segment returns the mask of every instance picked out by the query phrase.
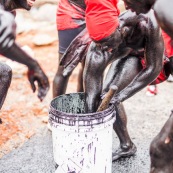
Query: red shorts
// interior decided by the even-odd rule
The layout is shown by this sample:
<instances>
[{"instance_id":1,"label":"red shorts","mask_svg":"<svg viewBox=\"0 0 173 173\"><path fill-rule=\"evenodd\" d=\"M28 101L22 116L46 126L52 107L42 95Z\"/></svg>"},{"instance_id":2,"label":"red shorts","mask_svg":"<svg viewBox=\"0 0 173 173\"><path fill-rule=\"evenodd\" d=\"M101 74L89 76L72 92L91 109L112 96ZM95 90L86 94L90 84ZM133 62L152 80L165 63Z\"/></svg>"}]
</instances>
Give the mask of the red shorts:
<instances>
[{"instance_id":1,"label":"red shorts","mask_svg":"<svg viewBox=\"0 0 173 173\"><path fill-rule=\"evenodd\" d=\"M170 58L171 57L173 56L173 41L169 35L168 35L163 31L162 30L162 35L164 40L165 48L165 53L166 57Z\"/></svg>"},{"instance_id":2,"label":"red shorts","mask_svg":"<svg viewBox=\"0 0 173 173\"><path fill-rule=\"evenodd\" d=\"M169 76L170 75L166 74L166 70L165 67L163 67L160 73L156 79L151 83L151 85L155 85L163 82L167 80Z\"/></svg>"},{"instance_id":3,"label":"red shorts","mask_svg":"<svg viewBox=\"0 0 173 173\"><path fill-rule=\"evenodd\" d=\"M152 85L158 84L164 82L166 79L167 81L167 77L168 78L170 73L168 71L170 70L166 68L168 68L168 61L165 61L163 65L163 67L159 75L158 76L151 84ZM146 64L144 58L141 58L141 63L144 69L145 67L146 69Z\"/></svg>"},{"instance_id":4,"label":"red shorts","mask_svg":"<svg viewBox=\"0 0 173 173\"><path fill-rule=\"evenodd\" d=\"M158 76L151 84L158 84L164 82L169 77L170 73L170 69L169 69L170 67L168 63L170 62L166 60L165 59L163 66L163 67L159 75ZM162 30L162 34L165 46L165 55L168 59L173 56L173 40L163 31ZM145 64L145 60L142 58L141 62L144 68L146 67Z\"/></svg>"},{"instance_id":5,"label":"red shorts","mask_svg":"<svg viewBox=\"0 0 173 173\"><path fill-rule=\"evenodd\" d=\"M56 22L57 24L57 29L59 30L63 30L77 28L85 24L85 11L81 8L75 5L68 2L68 0L60 0L58 5L57 14Z\"/></svg>"}]
</instances>

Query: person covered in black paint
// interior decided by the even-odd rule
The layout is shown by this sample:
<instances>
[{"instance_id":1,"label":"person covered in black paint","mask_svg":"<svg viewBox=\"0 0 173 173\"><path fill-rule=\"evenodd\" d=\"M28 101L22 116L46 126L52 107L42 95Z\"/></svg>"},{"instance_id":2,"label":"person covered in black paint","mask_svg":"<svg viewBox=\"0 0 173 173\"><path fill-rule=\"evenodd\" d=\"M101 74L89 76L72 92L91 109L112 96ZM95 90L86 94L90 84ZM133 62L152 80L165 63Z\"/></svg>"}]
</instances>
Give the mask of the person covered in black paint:
<instances>
[{"instance_id":1,"label":"person covered in black paint","mask_svg":"<svg viewBox=\"0 0 173 173\"><path fill-rule=\"evenodd\" d=\"M171 0L123 0L126 6L126 9L131 9L131 10L136 12L137 14L142 13L148 13L149 10L152 9L154 10L155 18L156 16L157 21L162 29L173 39L173 16L171 12L173 8L173 1Z\"/></svg>"},{"instance_id":2,"label":"person covered in black paint","mask_svg":"<svg viewBox=\"0 0 173 173\"><path fill-rule=\"evenodd\" d=\"M173 169L173 157L172 153L173 149L173 111L172 111L170 116L164 125L161 130L158 134L152 141L150 145L150 156L151 162L150 169L150 173L172 173Z\"/></svg>"},{"instance_id":3,"label":"person covered in black paint","mask_svg":"<svg viewBox=\"0 0 173 173\"><path fill-rule=\"evenodd\" d=\"M15 43L16 29L16 25L14 20L14 16L11 13L4 10L5 9L9 11L12 11L18 8L24 8L28 10L31 6L33 4L29 1L34 1L32 0L23 0L17 1L10 0L6 1L1 1L0 4L0 54L10 59L25 65L28 67L28 79L31 85L33 92L35 92L37 87L36 88L35 82L39 83L38 84L38 98L42 101L46 95L49 89L49 82L47 77L40 66L37 61L32 58L26 53ZM11 82L12 72L11 68L7 65L2 63L0 63L0 79L1 83L0 88L0 108L1 108L3 104L9 88Z\"/></svg>"},{"instance_id":4,"label":"person covered in black paint","mask_svg":"<svg viewBox=\"0 0 173 173\"><path fill-rule=\"evenodd\" d=\"M172 164L173 160L171 153L173 152L172 141L172 134L173 134L171 130L173 124L172 120L171 116L167 121L167 122L158 135L152 142L150 146L151 167L150 173L172 173L173 168ZM173 16L171 12L173 8L173 1L171 0L123 0L125 3L127 8L130 9L138 14L141 13L146 13L152 8L154 11L154 13L158 23L162 29L163 30L173 39ZM169 136L171 140L170 140L169 144L165 144L162 138L166 136ZM170 61L171 67L172 65L172 59L171 57Z\"/></svg>"},{"instance_id":5,"label":"person covered in black paint","mask_svg":"<svg viewBox=\"0 0 173 173\"><path fill-rule=\"evenodd\" d=\"M141 14L137 15L129 10L119 17L120 24L119 29L121 36L119 43L113 45L120 45L113 49L104 50L100 44L93 42L90 45L87 52L87 56L85 61L84 78L84 86L86 94L87 112L95 112L105 94L109 89L111 85L115 85L118 87L118 91L111 101L111 103L115 105L117 113L116 120L113 127L118 136L120 141L120 145L119 149L113 152L113 161L118 159L121 157L125 157L134 155L136 151L136 147L133 143L128 133L127 126L127 118L122 102L129 98L155 80L162 69L163 63L163 57L164 47L163 40L160 29L154 15L153 10L152 10L147 14ZM68 56L64 55L61 62L66 68L65 74L72 69L77 64L74 60L69 66L67 59L69 60L69 56L76 57L76 61L80 61L79 57L83 51L87 49L87 44L89 41L86 40L87 31L83 35L83 37L76 38L76 40L72 43L67 52ZM107 74L106 79L103 84L103 77L104 71L111 62L112 64ZM78 45L86 45L86 47L82 49L77 49Z\"/></svg>"}]
</instances>

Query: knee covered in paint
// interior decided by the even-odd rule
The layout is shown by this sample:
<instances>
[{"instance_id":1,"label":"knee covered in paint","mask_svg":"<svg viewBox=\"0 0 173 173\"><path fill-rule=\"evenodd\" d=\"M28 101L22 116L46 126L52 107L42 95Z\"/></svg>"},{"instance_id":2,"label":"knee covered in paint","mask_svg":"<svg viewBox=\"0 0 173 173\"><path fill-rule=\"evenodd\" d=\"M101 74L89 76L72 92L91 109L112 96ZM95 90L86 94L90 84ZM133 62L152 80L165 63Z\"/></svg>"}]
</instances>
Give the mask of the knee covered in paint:
<instances>
[{"instance_id":1,"label":"knee covered in paint","mask_svg":"<svg viewBox=\"0 0 173 173\"><path fill-rule=\"evenodd\" d=\"M3 84L6 83L10 83L11 81L12 75L12 71L11 67L5 64L2 64L1 62L0 67L1 82L2 80Z\"/></svg>"},{"instance_id":2,"label":"knee covered in paint","mask_svg":"<svg viewBox=\"0 0 173 173\"><path fill-rule=\"evenodd\" d=\"M159 137L157 136L152 142L150 146L150 153L151 165L151 169L150 173L158 173L160 172L171 173L171 172L173 168L173 156L169 153L172 153L173 149L173 145L169 138L165 138L165 139L160 136Z\"/></svg>"}]
</instances>

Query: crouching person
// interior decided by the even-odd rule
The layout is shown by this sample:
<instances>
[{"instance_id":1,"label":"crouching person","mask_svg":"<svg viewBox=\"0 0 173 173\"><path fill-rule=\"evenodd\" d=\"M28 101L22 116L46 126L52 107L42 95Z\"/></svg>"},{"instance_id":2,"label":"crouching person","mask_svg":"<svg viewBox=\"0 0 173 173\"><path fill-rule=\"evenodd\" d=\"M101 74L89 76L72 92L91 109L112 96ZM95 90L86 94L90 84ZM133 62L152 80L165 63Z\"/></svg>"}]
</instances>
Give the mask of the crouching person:
<instances>
[{"instance_id":1,"label":"crouching person","mask_svg":"<svg viewBox=\"0 0 173 173\"><path fill-rule=\"evenodd\" d=\"M35 84L36 81L38 85L38 98L42 101L43 99L46 95L48 91L49 87L49 82L47 77L38 63L38 62L31 57L22 50L15 42L16 25L14 20L14 16L10 13L6 11L4 11L4 7L0 5L0 54L10 59L27 66L28 68L28 79L31 85L33 92L35 92L37 88ZM1 108L3 104L8 91L9 86L10 86L12 74L10 67L4 64L0 64L0 83L1 81L0 88L0 108Z\"/></svg>"}]
</instances>

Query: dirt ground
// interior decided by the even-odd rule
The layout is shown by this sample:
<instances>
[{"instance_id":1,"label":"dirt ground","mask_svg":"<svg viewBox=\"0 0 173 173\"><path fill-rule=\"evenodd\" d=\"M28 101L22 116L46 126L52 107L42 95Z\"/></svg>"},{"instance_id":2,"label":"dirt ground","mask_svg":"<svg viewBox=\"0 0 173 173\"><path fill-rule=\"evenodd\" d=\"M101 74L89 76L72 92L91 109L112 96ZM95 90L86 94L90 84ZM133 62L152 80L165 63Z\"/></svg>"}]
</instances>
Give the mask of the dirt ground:
<instances>
[{"instance_id":1,"label":"dirt ground","mask_svg":"<svg viewBox=\"0 0 173 173\"><path fill-rule=\"evenodd\" d=\"M32 91L26 75L13 75L13 79L6 99L2 109L0 116L2 120L2 124L0 124L0 158L5 154L17 147L21 146L23 143L36 133L38 129L45 125L46 125L47 118L49 105L52 98L52 81L55 73L57 69L58 60L58 56L57 51L58 43L56 40L53 44L46 46L38 47L33 44L29 42L38 32L36 31L30 31L22 34L17 37L17 43L22 46L27 45L31 47L35 53L35 57L38 61L42 67L49 78L50 84L51 86L48 94L46 98L41 103L37 97L37 93L33 93ZM69 88L68 86L67 92L76 92L75 82L76 74L78 70L77 68L74 73L70 79ZM56 31L53 33L51 32L46 34L54 35L57 38ZM6 58L1 57L1 61L6 61ZM21 68L25 68L20 63ZM24 73L27 72L27 68L26 68Z\"/></svg>"},{"instance_id":2,"label":"dirt ground","mask_svg":"<svg viewBox=\"0 0 173 173\"><path fill-rule=\"evenodd\" d=\"M1 112L0 116L2 120L2 124L0 124L0 158L8 153L13 150L21 146L40 130L41 128L46 126L48 111L50 102L52 99L52 81L55 73L57 69L58 60L58 56L57 51L58 43L56 40L53 44L46 46L34 46L30 41L34 36L38 34L38 31L34 30L27 32L17 36L17 41L21 46L26 45L30 46L33 50L36 58L42 67L49 78L51 86L48 94L44 101L40 102L37 97L37 93L32 93L29 83L27 79L26 75L14 75L9 91ZM144 137L150 140L157 134L169 116L171 109L172 109L173 83L164 82L158 86L159 92L157 96L151 97L147 97L145 94L145 89L144 89L133 97L125 101L125 106L128 116L129 123L128 123L130 135L131 135L133 140L138 144ZM70 79L68 87L67 92L76 92L76 80L78 69L78 67L74 72ZM56 37L57 37L56 29L55 32L50 31L46 33ZM5 58L1 57L2 62L7 60ZM23 65L20 66L23 68Z\"/></svg>"}]
</instances>

